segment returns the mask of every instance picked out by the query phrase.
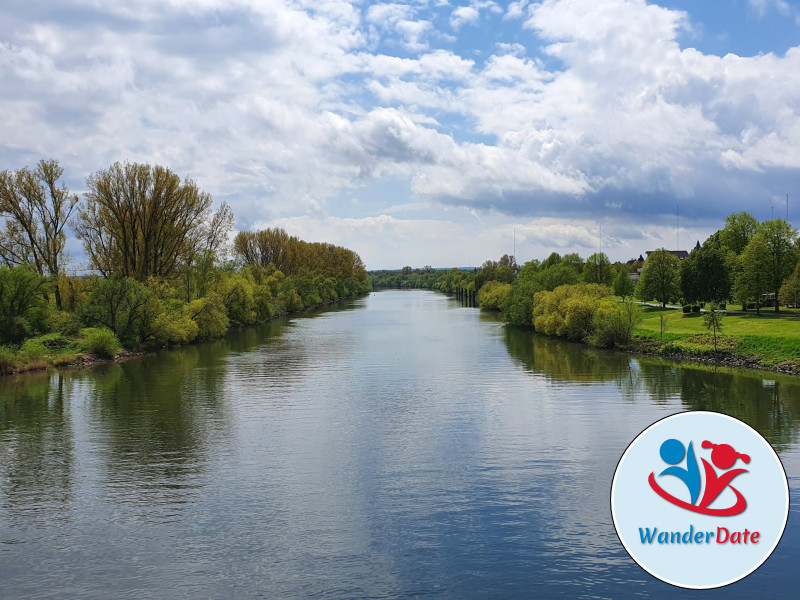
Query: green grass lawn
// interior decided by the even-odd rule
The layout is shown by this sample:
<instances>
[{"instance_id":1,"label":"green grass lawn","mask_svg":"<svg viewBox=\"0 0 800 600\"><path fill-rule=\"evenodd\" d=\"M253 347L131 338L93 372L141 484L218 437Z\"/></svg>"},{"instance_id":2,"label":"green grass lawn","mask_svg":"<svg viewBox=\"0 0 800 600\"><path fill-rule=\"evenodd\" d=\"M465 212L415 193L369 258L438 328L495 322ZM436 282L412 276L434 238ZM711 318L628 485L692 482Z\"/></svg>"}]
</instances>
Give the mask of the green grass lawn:
<instances>
[{"instance_id":1,"label":"green grass lawn","mask_svg":"<svg viewBox=\"0 0 800 600\"><path fill-rule=\"evenodd\" d=\"M722 331L718 332L717 351L740 356L766 367L781 366L800 374L800 316L789 312L776 315L763 310L761 315L752 314L742 315L727 315L723 316ZM703 313L684 314L681 310L643 307L644 319L634 331L634 335L638 336L641 348L648 351L694 355L708 354L715 352L713 337L703 324ZM665 317L665 329L663 339L660 333L660 314Z\"/></svg>"},{"instance_id":2,"label":"green grass lawn","mask_svg":"<svg viewBox=\"0 0 800 600\"><path fill-rule=\"evenodd\" d=\"M800 340L800 316L790 313L768 314L763 310L761 315L725 315L723 319L723 333L732 336L744 336L748 335L795 338ZM702 313L694 313L684 314L681 310L644 307L644 318L638 328L644 330L660 333L660 323L659 314L663 313L665 317L666 327L665 333L684 335L695 335L708 333L703 324Z\"/></svg>"}]
</instances>

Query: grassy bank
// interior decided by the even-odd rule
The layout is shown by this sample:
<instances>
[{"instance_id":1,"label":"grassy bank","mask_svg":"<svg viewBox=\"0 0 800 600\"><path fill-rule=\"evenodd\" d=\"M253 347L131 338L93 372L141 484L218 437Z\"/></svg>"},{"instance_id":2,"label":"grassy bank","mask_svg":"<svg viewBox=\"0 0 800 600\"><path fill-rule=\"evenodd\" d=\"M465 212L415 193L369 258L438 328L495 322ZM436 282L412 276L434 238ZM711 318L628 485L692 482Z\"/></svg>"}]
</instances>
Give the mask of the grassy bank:
<instances>
[{"instance_id":1,"label":"grassy bank","mask_svg":"<svg viewBox=\"0 0 800 600\"><path fill-rule=\"evenodd\" d=\"M795 314L728 314L723 319L723 330L717 337L717 350L715 351L713 337L703 325L703 315L699 313L684 314L681 310L644 307L644 317L634 331L633 350L653 354L678 355L693 358L708 358L716 361L789 373L800 374L800 317ZM664 319L664 333L661 333L661 315Z\"/></svg>"}]
</instances>

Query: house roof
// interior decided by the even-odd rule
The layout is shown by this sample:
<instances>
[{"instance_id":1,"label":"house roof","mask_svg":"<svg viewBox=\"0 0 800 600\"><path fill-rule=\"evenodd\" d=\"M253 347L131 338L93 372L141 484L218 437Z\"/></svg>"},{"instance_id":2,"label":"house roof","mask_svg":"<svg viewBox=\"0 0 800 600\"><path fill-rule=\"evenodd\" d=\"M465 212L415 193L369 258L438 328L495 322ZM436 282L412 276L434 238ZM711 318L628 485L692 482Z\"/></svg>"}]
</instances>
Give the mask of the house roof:
<instances>
[{"instance_id":1,"label":"house roof","mask_svg":"<svg viewBox=\"0 0 800 600\"><path fill-rule=\"evenodd\" d=\"M669 253L677 257L680 261L688 257L688 252L684 250L668 250ZM655 251L646 251L647 258L648 256Z\"/></svg>"}]
</instances>

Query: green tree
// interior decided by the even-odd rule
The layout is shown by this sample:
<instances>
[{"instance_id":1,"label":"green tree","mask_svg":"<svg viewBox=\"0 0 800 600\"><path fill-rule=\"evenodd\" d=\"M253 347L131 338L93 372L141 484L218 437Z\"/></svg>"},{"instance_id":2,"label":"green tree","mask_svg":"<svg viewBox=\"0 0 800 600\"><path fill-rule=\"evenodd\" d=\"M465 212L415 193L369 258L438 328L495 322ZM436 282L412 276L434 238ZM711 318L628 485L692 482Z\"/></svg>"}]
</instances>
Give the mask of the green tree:
<instances>
[{"instance_id":1,"label":"green tree","mask_svg":"<svg viewBox=\"0 0 800 600\"><path fill-rule=\"evenodd\" d=\"M626 270L623 268L618 271L618 273L613 282L614 294L623 298L623 299L632 295L635 289L635 285Z\"/></svg>"},{"instance_id":2,"label":"green tree","mask_svg":"<svg viewBox=\"0 0 800 600\"><path fill-rule=\"evenodd\" d=\"M46 309L44 301L44 294L48 288L48 283L46 279L38 274L31 265L22 265L14 268L0 267L0 341L7 342L19 342L29 335L34 330L42 326Z\"/></svg>"},{"instance_id":3,"label":"green tree","mask_svg":"<svg viewBox=\"0 0 800 600\"><path fill-rule=\"evenodd\" d=\"M41 160L34 171L24 168L15 172L4 171L0 173L0 215L5 221L5 229L0 232L0 258L9 266L31 264L39 275L49 275L56 281L53 290L57 309L61 311L62 303L58 280L62 272L66 239L64 229L79 200L76 194L71 194L64 184L58 185L64 171L55 160Z\"/></svg>"},{"instance_id":4,"label":"green tree","mask_svg":"<svg viewBox=\"0 0 800 600\"><path fill-rule=\"evenodd\" d=\"M596 253L588 257L584 265L582 276L584 282L589 283L594 283L604 285L611 285L615 276L614 270L607 256L603 253Z\"/></svg>"},{"instance_id":5,"label":"green tree","mask_svg":"<svg viewBox=\"0 0 800 600\"><path fill-rule=\"evenodd\" d=\"M769 285L769 291L774 295L774 311L779 313L779 295L781 287L786 279L791 275L794 270L798 260L797 241L798 233L783 218L761 223L756 237L762 238L767 250L767 260L759 266L765 270Z\"/></svg>"},{"instance_id":6,"label":"green tree","mask_svg":"<svg viewBox=\"0 0 800 600\"><path fill-rule=\"evenodd\" d=\"M724 250L714 244L709 243L694 251L680 264L680 277L681 289L684 299L688 302L705 301L722 302L730 296L731 290L731 276L729 264Z\"/></svg>"},{"instance_id":7,"label":"green tree","mask_svg":"<svg viewBox=\"0 0 800 600\"><path fill-rule=\"evenodd\" d=\"M791 305L797 308L800 304L800 263L799 261L792 275L784 283L781 288L779 296L780 298L780 302L785 305Z\"/></svg>"},{"instance_id":8,"label":"green tree","mask_svg":"<svg viewBox=\"0 0 800 600\"><path fill-rule=\"evenodd\" d=\"M642 274L636 286L636 294L638 298L644 301L655 299L664 306L670 301L674 300L679 295L679 280L680 260L663 248L655 251L650 254L644 264Z\"/></svg>"},{"instance_id":9,"label":"green tree","mask_svg":"<svg viewBox=\"0 0 800 600\"><path fill-rule=\"evenodd\" d=\"M83 242L92 266L107 276L116 273L144 282L150 276L171 278L208 243L207 237L211 203L211 196L199 189L196 183L188 178L182 181L179 176L166 167L134 163L118 163L87 178L86 206L78 212L77 235Z\"/></svg>"},{"instance_id":10,"label":"green tree","mask_svg":"<svg viewBox=\"0 0 800 600\"><path fill-rule=\"evenodd\" d=\"M710 304L708 309L703 316L703 323L706 328L713 331L714 347L715 351L717 351L717 332L722 330L722 325L723 315L718 306L715 302Z\"/></svg>"},{"instance_id":11,"label":"green tree","mask_svg":"<svg viewBox=\"0 0 800 600\"><path fill-rule=\"evenodd\" d=\"M759 226L758 222L753 216L746 212L740 212L730 215L726 218L724 227L720 232L720 241L724 247L732 252L737 256L743 252L750 240L756 233Z\"/></svg>"},{"instance_id":12,"label":"green tree","mask_svg":"<svg viewBox=\"0 0 800 600\"><path fill-rule=\"evenodd\" d=\"M746 311L748 302L754 301L759 313L760 311L762 296L770 290L770 279L766 266L770 260L769 249L763 236L754 236L737 260L737 274L734 287L734 296L742 305L742 309Z\"/></svg>"}]
</instances>

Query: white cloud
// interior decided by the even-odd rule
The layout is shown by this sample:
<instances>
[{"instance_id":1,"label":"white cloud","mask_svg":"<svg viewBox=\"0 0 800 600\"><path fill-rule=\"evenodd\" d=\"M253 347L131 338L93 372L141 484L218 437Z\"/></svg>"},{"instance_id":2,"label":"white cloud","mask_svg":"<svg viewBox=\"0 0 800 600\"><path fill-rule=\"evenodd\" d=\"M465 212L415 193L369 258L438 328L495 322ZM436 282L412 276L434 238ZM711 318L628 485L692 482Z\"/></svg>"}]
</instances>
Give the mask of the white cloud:
<instances>
[{"instance_id":1,"label":"white cloud","mask_svg":"<svg viewBox=\"0 0 800 600\"><path fill-rule=\"evenodd\" d=\"M762 18L770 9L774 9L781 14L789 16L792 12L792 10L788 3L784 0L748 0L748 3L751 9L755 11Z\"/></svg>"},{"instance_id":2,"label":"white cloud","mask_svg":"<svg viewBox=\"0 0 800 600\"><path fill-rule=\"evenodd\" d=\"M569 219L610 215L628 226L628 237L681 201L703 221L751 206L754 198L774 196L796 181L800 162L800 49L751 57L711 55L680 46L676 38L690 27L689 15L640 0L551 0L510 3L499 32L492 29L483 57L444 33L450 25L462 38L476 33L466 25L497 26L501 9L496 2L478 1L451 10L427 2L363 4L334 0L223 0L117 3L78 1L63 4L56 20L48 3L15 4L0 27L0 110L9 117L0 124L1 168L17 168L54 154L66 168L72 187L79 189L86 175L119 159L164 163L233 205L240 227L305 215L309 222L334 223L335 204L346 190L366 190L392 176L404 181L413 196L386 205L464 207L483 219L487 214L564 219L560 226L543 224L549 244L566 239L579 246L588 239L567 227ZM385 221L384 230L402 240L407 222ZM357 219L362 232L375 231L374 215ZM751 2L752 10L782 10L780 3ZM477 233L459 222L450 233ZM336 221L337 226L356 232L356 224Z\"/></svg>"},{"instance_id":3,"label":"white cloud","mask_svg":"<svg viewBox=\"0 0 800 600\"><path fill-rule=\"evenodd\" d=\"M456 30L460 29L464 24L476 24L479 20L480 14L478 10L471 6L459 6L451 12L450 23L451 27Z\"/></svg>"}]
</instances>

